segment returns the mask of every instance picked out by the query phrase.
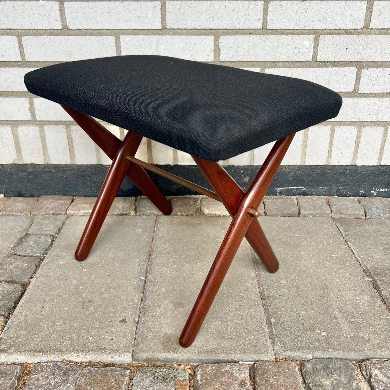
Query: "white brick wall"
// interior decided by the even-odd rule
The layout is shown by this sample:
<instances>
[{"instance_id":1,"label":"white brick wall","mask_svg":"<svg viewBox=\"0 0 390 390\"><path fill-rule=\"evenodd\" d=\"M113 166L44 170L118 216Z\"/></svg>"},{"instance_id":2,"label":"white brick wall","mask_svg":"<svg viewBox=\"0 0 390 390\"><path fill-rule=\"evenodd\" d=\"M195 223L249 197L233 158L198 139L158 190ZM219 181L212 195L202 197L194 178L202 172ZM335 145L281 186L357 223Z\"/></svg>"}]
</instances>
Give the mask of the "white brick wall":
<instances>
[{"instance_id":1,"label":"white brick wall","mask_svg":"<svg viewBox=\"0 0 390 390\"><path fill-rule=\"evenodd\" d=\"M314 37L309 35L277 35L273 36L269 35L234 35L232 36L222 36L220 40L220 49L221 53L220 57L222 61L306 61L311 60L313 51Z\"/></svg>"},{"instance_id":2,"label":"white brick wall","mask_svg":"<svg viewBox=\"0 0 390 390\"><path fill-rule=\"evenodd\" d=\"M372 14L370 27L373 28L383 28L388 29L390 26L390 2L388 1L375 1L373 7L373 12Z\"/></svg>"},{"instance_id":3,"label":"white brick wall","mask_svg":"<svg viewBox=\"0 0 390 390\"><path fill-rule=\"evenodd\" d=\"M373 93L390 92L390 68L371 68L369 69L363 69L362 72L360 84L359 92L364 93Z\"/></svg>"},{"instance_id":4,"label":"white brick wall","mask_svg":"<svg viewBox=\"0 0 390 390\"><path fill-rule=\"evenodd\" d=\"M389 35L326 35L320 37L319 43L318 56L318 61L390 61L390 54Z\"/></svg>"},{"instance_id":5,"label":"white brick wall","mask_svg":"<svg viewBox=\"0 0 390 390\"><path fill-rule=\"evenodd\" d=\"M167 1L166 8L166 12L167 28L197 29L243 29L262 28L263 8L263 2L259 1Z\"/></svg>"},{"instance_id":6,"label":"white brick wall","mask_svg":"<svg viewBox=\"0 0 390 390\"><path fill-rule=\"evenodd\" d=\"M178 36L142 35L138 35L134 36L122 36L121 41L122 55L159 55L170 56L189 60L202 61L212 61L214 57L214 38L211 36L186 36L182 35Z\"/></svg>"},{"instance_id":7,"label":"white brick wall","mask_svg":"<svg viewBox=\"0 0 390 390\"><path fill-rule=\"evenodd\" d=\"M338 92L349 92L353 91L356 77L356 68L348 67L341 68L270 68L265 70L266 73L274 74L278 75L303 79L319 84Z\"/></svg>"},{"instance_id":8,"label":"white brick wall","mask_svg":"<svg viewBox=\"0 0 390 390\"><path fill-rule=\"evenodd\" d=\"M10 126L0 126L0 164L11 164L16 160L17 156L13 137L12 130Z\"/></svg>"},{"instance_id":9,"label":"white brick wall","mask_svg":"<svg viewBox=\"0 0 390 390\"><path fill-rule=\"evenodd\" d=\"M0 1L0 29L61 29L60 13L59 8L59 2L43 1L34 2L28 1Z\"/></svg>"},{"instance_id":10,"label":"white brick wall","mask_svg":"<svg viewBox=\"0 0 390 390\"><path fill-rule=\"evenodd\" d=\"M69 2L65 3L65 11L68 27L72 29L161 29L161 3L157 1L141 1L131 2L109 1L103 1L101 2Z\"/></svg>"},{"instance_id":11,"label":"white brick wall","mask_svg":"<svg viewBox=\"0 0 390 390\"><path fill-rule=\"evenodd\" d=\"M0 0L0 146L3 150L0 159L1 164L21 163L110 164L111 160L74 124L71 118L58 104L33 96L26 91L23 80L25 72L58 62L119 55L166 55L190 60L203 61L272 74L303 79L323 85L340 93L343 99L343 106L338 117L297 134L283 161L283 165L315 164L350 165L390 164L390 133L388 126L390 119L390 1L344 0L268 0L124 0L52 0L48 1L18 0ZM144 139L136 156L143 160L161 164L195 164L188 154ZM272 147L273 143L232 158L223 163L238 165L261 164ZM122 138L126 131L108 124L109 131Z\"/></svg>"},{"instance_id":12,"label":"white brick wall","mask_svg":"<svg viewBox=\"0 0 390 390\"><path fill-rule=\"evenodd\" d=\"M268 8L268 22L267 27L270 29L353 29L362 28L364 24L366 5L366 1L271 1Z\"/></svg>"},{"instance_id":13,"label":"white brick wall","mask_svg":"<svg viewBox=\"0 0 390 390\"><path fill-rule=\"evenodd\" d=\"M23 43L26 59L28 61L70 61L101 57L114 56L116 53L114 37L110 36L27 36L23 38Z\"/></svg>"}]
</instances>

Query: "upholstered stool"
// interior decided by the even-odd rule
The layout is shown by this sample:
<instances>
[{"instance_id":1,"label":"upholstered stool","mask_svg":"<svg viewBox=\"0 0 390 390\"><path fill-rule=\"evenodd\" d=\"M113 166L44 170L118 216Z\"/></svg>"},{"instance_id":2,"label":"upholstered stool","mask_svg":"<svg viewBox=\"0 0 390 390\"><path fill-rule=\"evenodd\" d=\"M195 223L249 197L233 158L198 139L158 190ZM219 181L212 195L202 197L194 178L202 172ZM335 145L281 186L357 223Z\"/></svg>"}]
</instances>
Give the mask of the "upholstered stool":
<instances>
[{"instance_id":1,"label":"upholstered stool","mask_svg":"<svg viewBox=\"0 0 390 390\"><path fill-rule=\"evenodd\" d=\"M171 206L146 173L144 168L157 172L224 203L233 219L180 338L180 344L186 348L192 344L216 295L241 241L245 237L270 272L276 272L279 266L275 255L257 219L259 206L296 132L336 116L341 106L341 97L331 90L307 81L160 56L123 56L64 63L29 72L24 79L29 92L60 104L92 139L113 161L79 244L75 256L78 261L85 260L89 253L125 175L165 214L170 214ZM213 188L213 192L160 170L134 157L143 136L190 154ZM271 142L277 141L246 194L216 161L224 160ZM92 118L97 118L129 130L122 142Z\"/></svg>"}]
</instances>

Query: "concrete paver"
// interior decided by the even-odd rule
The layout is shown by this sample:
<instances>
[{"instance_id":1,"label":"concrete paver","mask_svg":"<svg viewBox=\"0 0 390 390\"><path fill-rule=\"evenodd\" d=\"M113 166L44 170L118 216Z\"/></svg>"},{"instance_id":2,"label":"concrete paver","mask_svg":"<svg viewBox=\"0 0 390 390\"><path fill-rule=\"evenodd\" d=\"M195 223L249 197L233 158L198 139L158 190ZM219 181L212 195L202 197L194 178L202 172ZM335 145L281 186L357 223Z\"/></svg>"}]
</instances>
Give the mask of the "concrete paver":
<instances>
[{"instance_id":1,"label":"concrete paver","mask_svg":"<svg viewBox=\"0 0 390 390\"><path fill-rule=\"evenodd\" d=\"M390 198L375 198L371 197L369 198L359 198L359 202L361 203L365 210L367 219L390 219Z\"/></svg>"},{"instance_id":2,"label":"concrete paver","mask_svg":"<svg viewBox=\"0 0 390 390\"><path fill-rule=\"evenodd\" d=\"M350 361L338 359L316 359L302 363L302 374L305 380L307 387L312 390L370 390L370 389L367 383L359 380L355 366Z\"/></svg>"},{"instance_id":3,"label":"concrete paver","mask_svg":"<svg viewBox=\"0 0 390 390\"><path fill-rule=\"evenodd\" d=\"M32 208L37 204L38 198L13 197L9 198L0 213L0 215L11 215L15 216L22 215L31 215Z\"/></svg>"},{"instance_id":4,"label":"concrete paver","mask_svg":"<svg viewBox=\"0 0 390 390\"><path fill-rule=\"evenodd\" d=\"M188 390L189 386L189 373L184 369L159 367L141 367L137 372L133 380L132 390Z\"/></svg>"},{"instance_id":5,"label":"concrete paver","mask_svg":"<svg viewBox=\"0 0 390 390\"><path fill-rule=\"evenodd\" d=\"M364 274L338 230L330 218L284 218L260 217L263 229L280 262L280 269L274 274L269 274L259 260L256 261L265 303L268 312L276 358L307 359L314 357L336 357L349 359L376 358L390 358L390 340L387 336L390 331L390 315L376 293L370 282L364 279Z\"/></svg>"},{"instance_id":6,"label":"concrete paver","mask_svg":"<svg viewBox=\"0 0 390 390\"><path fill-rule=\"evenodd\" d=\"M136 214L139 215L146 215L144 216L151 215L162 215L162 212L147 198L138 198L136 202Z\"/></svg>"},{"instance_id":7,"label":"concrete paver","mask_svg":"<svg viewBox=\"0 0 390 390\"><path fill-rule=\"evenodd\" d=\"M21 375L23 371L23 366L19 365L2 365L4 366L0 366L0 389L3 390L16 390Z\"/></svg>"},{"instance_id":8,"label":"concrete paver","mask_svg":"<svg viewBox=\"0 0 390 390\"><path fill-rule=\"evenodd\" d=\"M19 301L24 292L24 290L22 286L18 284L14 283L0 282L0 316L8 317L11 312Z\"/></svg>"},{"instance_id":9,"label":"concrete paver","mask_svg":"<svg viewBox=\"0 0 390 390\"><path fill-rule=\"evenodd\" d=\"M40 257L23 257L19 256L11 255L0 260L0 281L9 281L22 284L27 283L35 272L38 265L40 261Z\"/></svg>"},{"instance_id":10,"label":"concrete paver","mask_svg":"<svg viewBox=\"0 0 390 390\"><path fill-rule=\"evenodd\" d=\"M369 384L373 390L383 390L390 389L390 361L371 360L364 362L361 366L361 371L366 380Z\"/></svg>"},{"instance_id":11,"label":"concrete paver","mask_svg":"<svg viewBox=\"0 0 390 390\"><path fill-rule=\"evenodd\" d=\"M134 361L139 362L186 362L243 361L270 360L274 358L269 338L249 246L245 240L240 247L212 306L194 343L188 348L181 348L179 344L179 336L205 279L231 220L228 216L215 218L201 216L197 217L159 217L155 237L134 353Z\"/></svg>"},{"instance_id":12,"label":"concrete paver","mask_svg":"<svg viewBox=\"0 0 390 390\"><path fill-rule=\"evenodd\" d=\"M36 203L33 208L31 212L32 215L62 215L66 214L66 211L73 200L73 196L41 196Z\"/></svg>"},{"instance_id":13,"label":"concrete paver","mask_svg":"<svg viewBox=\"0 0 390 390\"><path fill-rule=\"evenodd\" d=\"M143 283L155 222L154 217L130 217L108 216L87 260L81 263L74 259L74 253L88 217L72 217L67 222L10 320L0 340L0 362L25 362L55 360L121 362L130 362Z\"/></svg>"},{"instance_id":14,"label":"concrete paver","mask_svg":"<svg viewBox=\"0 0 390 390\"><path fill-rule=\"evenodd\" d=\"M199 214L200 210L200 204L201 200L200 197L188 196L182 196L180 197L171 197L169 200L172 206L172 211L171 215L195 215Z\"/></svg>"},{"instance_id":15,"label":"concrete paver","mask_svg":"<svg viewBox=\"0 0 390 390\"><path fill-rule=\"evenodd\" d=\"M332 216L334 218L352 218L352 219L356 218L363 219L365 218L365 214L363 206L358 202L357 198L347 198L331 197L328 201L331 208Z\"/></svg>"},{"instance_id":16,"label":"concrete paver","mask_svg":"<svg viewBox=\"0 0 390 390\"><path fill-rule=\"evenodd\" d=\"M298 196L297 200L299 208L299 216L304 217L325 217L331 215L331 211L325 200L325 198L320 196Z\"/></svg>"},{"instance_id":17,"label":"concrete paver","mask_svg":"<svg viewBox=\"0 0 390 390\"><path fill-rule=\"evenodd\" d=\"M9 199L10 198L0 197L0 211L2 210L6 203Z\"/></svg>"},{"instance_id":18,"label":"concrete paver","mask_svg":"<svg viewBox=\"0 0 390 390\"><path fill-rule=\"evenodd\" d=\"M201 210L203 214L208 215L225 216L229 216L229 213L223 204L223 203L211 198L202 198L201 201Z\"/></svg>"},{"instance_id":19,"label":"concrete paver","mask_svg":"<svg viewBox=\"0 0 390 390\"><path fill-rule=\"evenodd\" d=\"M33 217L23 216L18 217L14 216L0 216L0 258L1 258L9 254L13 245L17 242L21 235L23 235L30 226L33 220Z\"/></svg>"},{"instance_id":20,"label":"concrete paver","mask_svg":"<svg viewBox=\"0 0 390 390\"><path fill-rule=\"evenodd\" d=\"M29 234L52 235L57 234L60 228L64 222L67 216L61 215L39 215L34 218L34 221L30 228L28 232Z\"/></svg>"},{"instance_id":21,"label":"concrete paver","mask_svg":"<svg viewBox=\"0 0 390 390\"><path fill-rule=\"evenodd\" d=\"M260 362L256 363L254 377L256 390L304 390L304 388L301 375L299 371L298 365L290 361L280 361L278 362Z\"/></svg>"},{"instance_id":22,"label":"concrete paver","mask_svg":"<svg viewBox=\"0 0 390 390\"><path fill-rule=\"evenodd\" d=\"M107 215L134 215L135 205L135 197L116 197L113 202ZM90 215L95 204L97 199L96 197L77 197L69 207L67 211L67 215Z\"/></svg>"},{"instance_id":23,"label":"concrete paver","mask_svg":"<svg viewBox=\"0 0 390 390\"><path fill-rule=\"evenodd\" d=\"M338 220L337 223L340 229L346 238L347 241L370 277L389 308L390 306L390 259L389 255L390 251L390 220Z\"/></svg>"},{"instance_id":24,"label":"concrete paver","mask_svg":"<svg viewBox=\"0 0 390 390\"><path fill-rule=\"evenodd\" d=\"M265 214L268 216L291 217L298 217L298 207L295 199L291 197L286 198L272 197L266 197L264 200Z\"/></svg>"},{"instance_id":25,"label":"concrete paver","mask_svg":"<svg viewBox=\"0 0 390 390\"><path fill-rule=\"evenodd\" d=\"M194 390L229 390L234 389L251 390L252 388L250 381L250 374L248 365L244 364L214 364L212 365L200 365L196 368L194 380Z\"/></svg>"},{"instance_id":26,"label":"concrete paver","mask_svg":"<svg viewBox=\"0 0 390 390\"><path fill-rule=\"evenodd\" d=\"M0 334L3 331L8 321L8 319L2 316L0 316Z\"/></svg>"},{"instance_id":27,"label":"concrete paver","mask_svg":"<svg viewBox=\"0 0 390 390\"><path fill-rule=\"evenodd\" d=\"M26 256L41 256L45 254L49 248L51 244L53 236L33 234L25 234L15 246L13 250L15 255Z\"/></svg>"},{"instance_id":28,"label":"concrete paver","mask_svg":"<svg viewBox=\"0 0 390 390\"><path fill-rule=\"evenodd\" d=\"M85 390L89 389L98 390L127 390L129 385L130 377L130 371L114 367L94 368L96 367L84 367L78 377L77 384L76 382L75 390Z\"/></svg>"}]
</instances>

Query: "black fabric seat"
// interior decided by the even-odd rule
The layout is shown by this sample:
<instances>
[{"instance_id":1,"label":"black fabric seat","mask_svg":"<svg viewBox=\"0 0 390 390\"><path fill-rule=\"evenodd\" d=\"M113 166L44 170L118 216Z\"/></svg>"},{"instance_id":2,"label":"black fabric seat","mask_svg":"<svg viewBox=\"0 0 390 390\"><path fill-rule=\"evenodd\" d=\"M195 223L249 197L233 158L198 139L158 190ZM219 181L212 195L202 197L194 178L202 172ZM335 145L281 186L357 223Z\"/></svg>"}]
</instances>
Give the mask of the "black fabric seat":
<instances>
[{"instance_id":1,"label":"black fabric seat","mask_svg":"<svg viewBox=\"0 0 390 390\"><path fill-rule=\"evenodd\" d=\"M338 114L342 102L340 96L329 89L307 81L274 75L264 74L228 67L159 56L122 56L65 63L47 67L30 72L25 77L25 84L30 92L37 95L183 151L200 158L212 161L223 160L253 149L334 117Z\"/></svg>"}]
</instances>

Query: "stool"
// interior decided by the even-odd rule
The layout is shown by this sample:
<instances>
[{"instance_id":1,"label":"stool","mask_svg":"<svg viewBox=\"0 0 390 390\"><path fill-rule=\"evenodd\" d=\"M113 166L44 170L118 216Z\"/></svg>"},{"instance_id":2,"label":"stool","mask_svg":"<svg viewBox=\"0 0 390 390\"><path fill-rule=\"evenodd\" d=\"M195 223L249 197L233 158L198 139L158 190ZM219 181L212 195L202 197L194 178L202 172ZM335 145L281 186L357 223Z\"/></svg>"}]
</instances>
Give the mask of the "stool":
<instances>
[{"instance_id":1,"label":"stool","mask_svg":"<svg viewBox=\"0 0 390 390\"><path fill-rule=\"evenodd\" d=\"M342 103L341 97L329 89L304 80L259 73L228 67L159 56L121 56L64 63L47 67L30 72L25 76L25 84L30 92L60 104L100 148L113 160L74 257L80 261L86 260L125 175L167 216L172 210L170 204L145 172L144 168L154 171L223 203L233 219L180 337L180 344L185 348L192 344L204 320L244 236L270 272L276 272L280 265L257 219L259 206L296 132L337 116ZM143 136L190 154L212 187L213 192L134 158ZM259 147L272 141L277 141L249 188L245 193L217 162ZM122 142L91 117L97 118L129 130Z\"/></svg>"}]
</instances>

